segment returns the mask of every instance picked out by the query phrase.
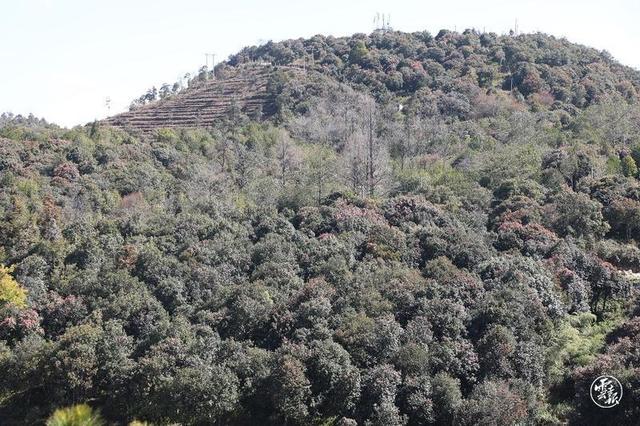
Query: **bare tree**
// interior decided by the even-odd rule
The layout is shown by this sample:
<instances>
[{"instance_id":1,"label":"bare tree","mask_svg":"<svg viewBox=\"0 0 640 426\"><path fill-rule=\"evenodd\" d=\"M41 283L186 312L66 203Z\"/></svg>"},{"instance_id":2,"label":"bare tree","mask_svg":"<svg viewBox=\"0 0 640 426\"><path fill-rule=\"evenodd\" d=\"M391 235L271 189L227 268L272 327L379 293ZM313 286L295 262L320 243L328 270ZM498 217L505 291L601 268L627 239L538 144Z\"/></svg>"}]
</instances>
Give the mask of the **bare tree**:
<instances>
[{"instance_id":1,"label":"bare tree","mask_svg":"<svg viewBox=\"0 0 640 426\"><path fill-rule=\"evenodd\" d=\"M348 136L342 155L343 161L343 173L350 187L358 194L372 197L384 192L390 169L388 151L384 140L379 136L380 113L374 100L367 96L362 96L357 107L360 113L358 122L356 124L355 131Z\"/></svg>"},{"instance_id":2,"label":"bare tree","mask_svg":"<svg viewBox=\"0 0 640 426\"><path fill-rule=\"evenodd\" d=\"M318 145L314 145L307 150L305 162L305 175L307 183L313 190L317 204L320 204L322 199L327 192L331 183L335 181L337 164L334 150L326 146Z\"/></svg>"},{"instance_id":3,"label":"bare tree","mask_svg":"<svg viewBox=\"0 0 640 426\"><path fill-rule=\"evenodd\" d=\"M286 185L291 174L295 172L299 167L301 159L300 151L293 141L291 139L288 133L284 131L280 131L277 136L276 155L278 163L280 184L283 188Z\"/></svg>"},{"instance_id":4,"label":"bare tree","mask_svg":"<svg viewBox=\"0 0 640 426\"><path fill-rule=\"evenodd\" d=\"M297 119L290 125L293 135L303 140L330 147L339 153L340 173L346 186L362 196L374 196L384 192L386 182L390 174L388 148L381 130L387 121L375 101L371 96L357 92L345 85L336 85L326 95L316 99L305 116Z\"/></svg>"},{"instance_id":5,"label":"bare tree","mask_svg":"<svg viewBox=\"0 0 640 426\"><path fill-rule=\"evenodd\" d=\"M368 166L366 162L367 150L365 137L360 131L351 135L347 141L345 148L342 153L342 174L346 182L347 186L351 188L357 194L364 196L366 191L366 183L368 170Z\"/></svg>"}]
</instances>

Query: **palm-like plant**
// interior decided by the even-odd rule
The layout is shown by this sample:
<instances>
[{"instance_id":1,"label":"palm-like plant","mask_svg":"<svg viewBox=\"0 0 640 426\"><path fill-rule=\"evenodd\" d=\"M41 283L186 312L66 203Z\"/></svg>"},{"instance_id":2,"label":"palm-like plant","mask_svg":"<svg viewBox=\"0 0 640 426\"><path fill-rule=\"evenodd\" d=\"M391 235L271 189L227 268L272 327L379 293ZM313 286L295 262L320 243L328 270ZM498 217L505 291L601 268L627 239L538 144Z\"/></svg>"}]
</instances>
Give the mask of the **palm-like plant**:
<instances>
[{"instance_id":1,"label":"palm-like plant","mask_svg":"<svg viewBox=\"0 0 640 426\"><path fill-rule=\"evenodd\" d=\"M79 404L72 406L58 409L48 418L46 425L49 426L101 426L105 425L105 422L100 415L98 411L94 410L87 404Z\"/></svg>"}]
</instances>

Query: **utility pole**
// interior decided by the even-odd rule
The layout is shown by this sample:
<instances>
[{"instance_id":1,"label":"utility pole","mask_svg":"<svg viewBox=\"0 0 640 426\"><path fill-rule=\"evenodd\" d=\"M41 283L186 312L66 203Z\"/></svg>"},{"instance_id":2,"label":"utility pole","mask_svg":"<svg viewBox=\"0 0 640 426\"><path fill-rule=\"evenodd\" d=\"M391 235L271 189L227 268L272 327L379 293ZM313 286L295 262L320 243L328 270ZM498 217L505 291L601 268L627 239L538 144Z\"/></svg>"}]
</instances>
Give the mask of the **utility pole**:
<instances>
[{"instance_id":1,"label":"utility pole","mask_svg":"<svg viewBox=\"0 0 640 426\"><path fill-rule=\"evenodd\" d=\"M307 62L309 59L309 54L311 56L311 60L308 67L312 68L315 59L314 52L315 48L311 45L310 54L306 52L303 56L303 71L306 75L307 67Z\"/></svg>"},{"instance_id":2,"label":"utility pole","mask_svg":"<svg viewBox=\"0 0 640 426\"><path fill-rule=\"evenodd\" d=\"M212 71L215 65L215 54L211 53L205 53L205 65L208 69L209 63L209 57L210 55L212 60L211 61L212 63L211 66Z\"/></svg>"},{"instance_id":3,"label":"utility pole","mask_svg":"<svg viewBox=\"0 0 640 426\"><path fill-rule=\"evenodd\" d=\"M206 66L208 70L208 66L209 62L208 61L210 55L211 57L211 69L213 76L214 80L215 78L215 73L213 72L215 67L215 54L213 53L205 53L206 62Z\"/></svg>"}]
</instances>

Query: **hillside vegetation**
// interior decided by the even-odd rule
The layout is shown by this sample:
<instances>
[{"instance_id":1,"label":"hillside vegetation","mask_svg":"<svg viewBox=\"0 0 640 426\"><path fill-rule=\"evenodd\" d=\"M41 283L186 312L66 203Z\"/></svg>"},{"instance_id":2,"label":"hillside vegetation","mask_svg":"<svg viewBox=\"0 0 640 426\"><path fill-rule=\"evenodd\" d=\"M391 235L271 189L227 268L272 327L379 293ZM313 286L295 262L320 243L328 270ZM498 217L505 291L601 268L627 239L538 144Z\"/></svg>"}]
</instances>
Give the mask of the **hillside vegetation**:
<instances>
[{"instance_id":1,"label":"hillside vegetation","mask_svg":"<svg viewBox=\"0 0 640 426\"><path fill-rule=\"evenodd\" d=\"M130 113L67 130L38 119L3 115L0 121L0 372L0 424L59 424L70 417L125 424L137 420L155 424L396 425L635 424L640 416L640 306L637 300L640 266L640 135L639 72L616 63L608 54L541 34L512 36L442 31L437 35L382 31L345 38L317 37L246 48L215 68L192 79L189 88L142 97ZM601 410L589 398L589 384L604 373L616 376L625 387L621 405ZM244 109L223 90L249 70L260 75L260 100ZM204 123L189 114L209 109Z\"/></svg>"}]
</instances>

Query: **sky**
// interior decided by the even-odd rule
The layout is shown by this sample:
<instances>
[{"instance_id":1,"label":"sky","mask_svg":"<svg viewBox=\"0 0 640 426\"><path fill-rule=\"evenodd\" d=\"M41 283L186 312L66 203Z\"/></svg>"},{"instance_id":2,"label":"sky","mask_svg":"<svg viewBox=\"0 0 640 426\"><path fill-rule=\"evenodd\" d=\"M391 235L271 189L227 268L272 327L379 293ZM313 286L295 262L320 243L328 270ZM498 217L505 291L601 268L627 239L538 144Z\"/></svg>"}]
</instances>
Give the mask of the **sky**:
<instances>
[{"instance_id":1,"label":"sky","mask_svg":"<svg viewBox=\"0 0 640 426\"><path fill-rule=\"evenodd\" d=\"M223 2L208 0L0 0L0 111L26 115L30 113L58 124L70 127L127 110L130 103L152 86L174 82L187 72L193 72L205 64L205 53L216 53L216 63L245 46L318 34L344 36L360 32L369 33L374 29L373 18L377 12L391 15L392 28L403 31L428 31L435 35L442 28L461 31L470 28L503 34L513 28L517 18L519 32L544 32L609 52L623 64L640 69L640 27L636 22L640 16L640 0L465 0L447 1L409 0L377 1L318 0L311 2L296 0L228 0ZM106 108L106 97L111 98L111 109Z\"/></svg>"}]
</instances>

